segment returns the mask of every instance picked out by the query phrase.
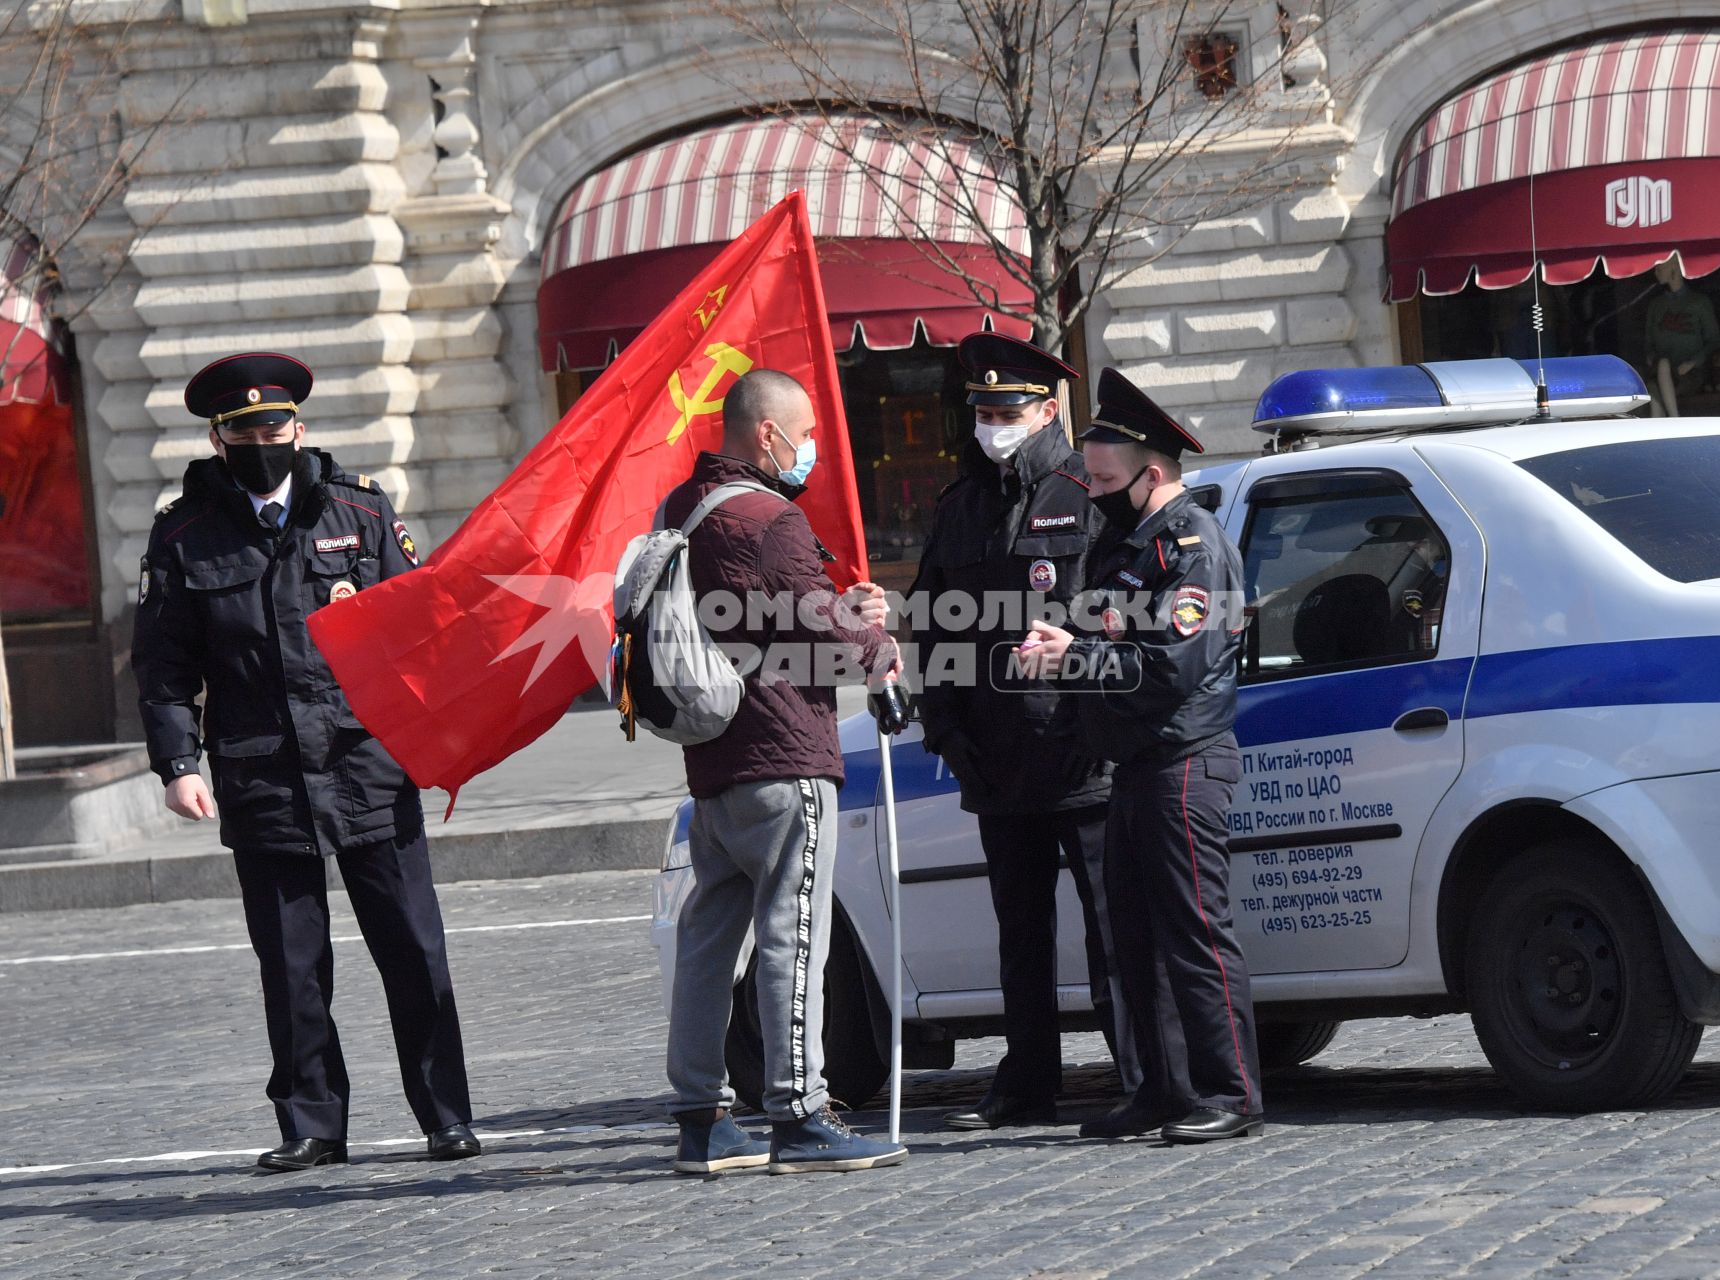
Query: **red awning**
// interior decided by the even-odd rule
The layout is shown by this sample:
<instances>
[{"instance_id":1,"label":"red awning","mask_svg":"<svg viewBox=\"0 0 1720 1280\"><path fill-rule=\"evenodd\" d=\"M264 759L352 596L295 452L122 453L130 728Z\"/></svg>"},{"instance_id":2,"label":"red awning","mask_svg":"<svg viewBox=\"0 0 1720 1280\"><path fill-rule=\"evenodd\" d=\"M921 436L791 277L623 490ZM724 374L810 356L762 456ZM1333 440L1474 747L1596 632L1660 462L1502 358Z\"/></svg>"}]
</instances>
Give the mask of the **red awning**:
<instances>
[{"instance_id":1,"label":"red awning","mask_svg":"<svg viewBox=\"0 0 1720 1280\"><path fill-rule=\"evenodd\" d=\"M1614 279L1639 274L1677 255L1688 278L1720 268L1720 225L1711 214L1720 195L1720 31L1674 31L1609 39L1539 58L1492 76L1434 111L1405 147L1394 187L1394 215L1387 233L1390 301L1455 293L1474 280L1481 288L1504 289L1526 281L1539 263L1548 284L1572 284L1601 269ZM1535 201L1531 236L1530 177Z\"/></svg>"},{"instance_id":2,"label":"red awning","mask_svg":"<svg viewBox=\"0 0 1720 1280\"><path fill-rule=\"evenodd\" d=\"M790 190L805 189L820 261L835 348L847 351L858 339L874 350L911 346L920 333L936 345L952 345L964 334L987 327L1025 338L1032 327L1007 312L1031 309L1031 293L997 261L995 242L1024 258L1027 238L1019 211L975 149L954 136L925 137L906 143L874 122L856 117L826 125L773 119L720 125L640 152L586 180L564 202L546 246L538 301L540 352L544 369L599 367L641 330L723 246ZM932 191L960 184L972 192L986 226L965 226ZM951 260L997 295L982 301L939 261ZM891 174L882 190L871 174Z\"/></svg>"}]
</instances>

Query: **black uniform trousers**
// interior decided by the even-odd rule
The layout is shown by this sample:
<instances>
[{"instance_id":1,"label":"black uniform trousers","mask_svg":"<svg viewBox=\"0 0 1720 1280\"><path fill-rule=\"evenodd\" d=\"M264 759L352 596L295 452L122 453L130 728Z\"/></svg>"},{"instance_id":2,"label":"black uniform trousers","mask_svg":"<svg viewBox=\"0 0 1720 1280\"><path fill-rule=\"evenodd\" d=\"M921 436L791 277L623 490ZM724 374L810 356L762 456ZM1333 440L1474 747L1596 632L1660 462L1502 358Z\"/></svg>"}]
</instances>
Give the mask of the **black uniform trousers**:
<instances>
[{"instance_id":1,"label":"black uniform trousers","mask_svg":"<svg viewBox=\"0 0 1720 1280\"><path fill-rule=\"evenodd\" d=\"M1105 935L1105 885L1101 872L1106 826L1105 804L1070 810L1029 814L977 815L999 933L1000 983L1003 999L1007 1051L994 1076L991 1094L1036 1104L1054 1101L1060 1087L1061 1057L1056 985L1056 894L1060 852L1066 857L1082 907L1090 989L1095 1012L1127 1089L1140 1078L1131 1034L1116 1034L1117 1014Z\"/></svg>"},{"instance_id":2,"label":"black uniform trousers","mask_svg":"<svg viewBox=\"0 0 1720 1280\"><path fill-rule=\"evenodd\" d=\"M331 1008L334 994L334 956L330 937L326 869L322 857L238 852L235 857L250 938L260 966L273 1069L267 1089L284 1138L345 1139L351 1088ZM336 855L355 916L384 986L406 1098L425 1133L472 1120L460 1029L447 962L442 922L423 830L414 835L343 850Z\"/></svg>"},{"instance_id":3,"label":"black uniform trousers","mask_svg":"<svg viewBox=\"0 0 1720 1280\"><path fill-rule=\"evenodd\" d=\"M1235 739L1229 735L1180 761L1118 765L1114 775L1104 865L1116 959L1135 1030L1143 1077L1138 1097L1145 1108L1186 1112L1202 1106L1251 1115L1263 1112L1249 975L1234 933L1230 906L1227 814L1242 769Z\"/></svg>"}]
</instances>

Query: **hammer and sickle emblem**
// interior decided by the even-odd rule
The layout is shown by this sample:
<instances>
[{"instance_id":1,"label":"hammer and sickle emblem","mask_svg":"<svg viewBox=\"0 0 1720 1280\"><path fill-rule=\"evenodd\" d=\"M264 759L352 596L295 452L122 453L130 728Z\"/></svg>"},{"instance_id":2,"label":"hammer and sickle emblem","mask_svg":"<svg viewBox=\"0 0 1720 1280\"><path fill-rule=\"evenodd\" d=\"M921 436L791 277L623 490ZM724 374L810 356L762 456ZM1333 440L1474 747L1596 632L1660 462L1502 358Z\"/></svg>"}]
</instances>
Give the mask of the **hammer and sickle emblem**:
<instances>
[{"instance_id":1,"label":"hammer and sickle emblem","mask_svg":"<svg viewBox=\"0 0 1720 1280\"><path fill-rule=\"evenodd\" d=\"M704 354L714 362L696 391L689 397L685 391L678 371L671 373L669 380L669 395L679 415L668 433L667 442L672 444L680 437L696 416L714 414L722 409L724 398L711 398L727 373L739 378L750 370L755 362L750 356L726 343L718 342L706 347Z\"/></svg>"}]
</instances>

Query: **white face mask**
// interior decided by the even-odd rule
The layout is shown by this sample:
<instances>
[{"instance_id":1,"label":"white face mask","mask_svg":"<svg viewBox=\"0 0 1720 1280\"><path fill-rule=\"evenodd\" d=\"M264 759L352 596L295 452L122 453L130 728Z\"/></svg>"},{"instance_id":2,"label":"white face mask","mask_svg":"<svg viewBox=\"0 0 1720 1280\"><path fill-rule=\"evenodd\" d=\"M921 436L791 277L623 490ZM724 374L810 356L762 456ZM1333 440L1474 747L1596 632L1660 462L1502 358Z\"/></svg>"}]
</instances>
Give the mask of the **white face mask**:
<instances>
[{"instance_id":1,"label":"white face mask","mask_svg":"<svg viewBox=\"0 0 1720 1280\"><path fill-rule=\"evenodd\" d=\"M987 457L1000 464L1009 460L1019 449L1031 433L1031 428L1026 425L1013 425L1001 426L977 424L975 430L976 440Z\"/></svg>"}]
</instances>

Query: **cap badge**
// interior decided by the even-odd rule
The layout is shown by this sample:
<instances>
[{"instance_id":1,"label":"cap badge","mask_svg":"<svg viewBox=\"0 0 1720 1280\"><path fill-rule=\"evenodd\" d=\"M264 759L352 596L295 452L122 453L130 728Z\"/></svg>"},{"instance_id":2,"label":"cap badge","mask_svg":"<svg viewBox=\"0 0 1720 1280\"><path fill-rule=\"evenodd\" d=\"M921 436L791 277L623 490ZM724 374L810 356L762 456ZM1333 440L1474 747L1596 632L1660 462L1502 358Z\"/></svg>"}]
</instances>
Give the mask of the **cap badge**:
<instances>
[{"instance_id":1,"label":"cap badge","mask_svg":"<svg viewBox=\"0 0 1720 1280\"><path fill-rule=\"evenodd\" d=\"M254 387L249 389L246 394L247 403L254 405L260 403L262 397L260 389Z\"/></svg>"},{"instance_id":2,"label":"cap badge","mask_svg":"<svg viewBox=\"0 0 1720 1280\"><path fill-rule=\"evenodd\" d=\"M999 380L998 371L994 370L987 370L984 376L984 380L987 385L993 385L997 384Z\"/></svg>"}]
</instances>

